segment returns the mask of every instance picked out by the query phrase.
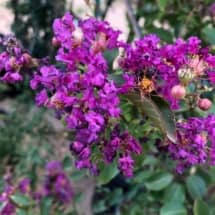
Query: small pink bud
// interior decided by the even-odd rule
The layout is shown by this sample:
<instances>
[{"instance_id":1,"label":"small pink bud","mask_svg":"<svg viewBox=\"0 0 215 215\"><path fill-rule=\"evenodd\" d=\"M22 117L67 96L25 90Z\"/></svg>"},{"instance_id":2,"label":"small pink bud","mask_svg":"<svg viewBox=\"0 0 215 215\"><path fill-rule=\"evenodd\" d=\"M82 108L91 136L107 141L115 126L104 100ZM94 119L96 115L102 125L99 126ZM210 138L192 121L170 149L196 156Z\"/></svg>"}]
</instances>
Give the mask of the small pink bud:
<instances>
[{"instance_id":1,"label":"small pink bud","mask_svg":"<svg viewBox=\"0 0 215 215\"><path fill-rule=\"evenodd\" d=\"M56 37L53 37L52 40L52 45L55 47L59 47L60 45L60 41L58 41Z\"/></svg>"},{"instance_id":2,"label":"small pink bud","mask_svg":"<svg viewBox=\"0 0 215 215\"><path fill-rule=\"evenodd\" d=\"M21 67L17 62L16 58L13 56L9 59L9 64L12 69L16 71L19 71Z\"/></svg>"},{"instance_id":3,"label":"small pink bud","mask_svg":"<svg viewBox=\"0 0 215 215\"><path fill-rule=\"evenodd\" d=\"M107 45L107 39L105 34L104 33L100 33L100 34L97 41L94 41L93 45L92 46L93 53L96 54L99 52L102 52L106 49Z\"/></svg>"},{"instance_id":4,"label":"small pink bud","mask_svg":"<svg viewBox=\"0 0 215 215\"><path fill-rule=\"evenodd\" d=\"M186 90L184 86L180 85L176 85L172 87L171 92L172 97L176 99L180 99L184 98L186 94Z\"/></svg>"},{"instance_id":5,"label":"small pink bud","mask_svg":"<svg viewBox=\"0 0 215 215\"><path fill-rule=\"evenodd\" d=\"M206 111L210 109L212 105L212 103L209 99L205 98L201 99L199 99L198 104L198 106L201 110Z\"/></svg>"},{"instance_id":6,"label":"small pink bud","mask_svg":"<svg viewBox=\"0 0 215 215\"><path fill-rule=\"evenodd\" d=\"M30 64L32 59L30 55L27 53L25 53L22 55L24 62L25 65Z\"/></svg>"},{"instance_id":7,"label":"small pink bud","mask_svg":"<svg viewBox=\"0 0 215 215\"><path fill-rule=\"evenodd\" d=\"M74 46L78 46L82 43L83 37L83 33L81 28L77 27L73 33L73 41L74 45L73 43Z\"/></svg>"}]
</instances>

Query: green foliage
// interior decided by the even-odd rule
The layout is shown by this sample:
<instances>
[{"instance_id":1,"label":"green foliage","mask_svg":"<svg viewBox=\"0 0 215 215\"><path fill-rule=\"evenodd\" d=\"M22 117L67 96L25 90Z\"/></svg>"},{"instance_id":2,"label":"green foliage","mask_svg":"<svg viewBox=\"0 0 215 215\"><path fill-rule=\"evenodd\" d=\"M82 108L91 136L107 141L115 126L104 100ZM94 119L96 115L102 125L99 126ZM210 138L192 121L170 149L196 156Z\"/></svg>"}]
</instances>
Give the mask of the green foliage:
<instances>
[{"instance_id":1,"label":"green foliage","mask_svg":"<svg viewBox=\"0 0 215 215\"><path fill-rule=\"evenodd\" d=\"M99 175L98 180L98 182L100 185L105 184L111 181L111 179L113 179L119 172L117 165L117 164L118 163L114 162L109 165L103 165L103 168L101 168L102 170Z\"/></svg>"},{"instance_id":2,"label":"green foliage","mask_svg":"<svg viewBox=\"0 0 215 215\"><path fill-rule=\"evenodd\" d=\"M148 190L157 191L163 190L165 188L170 184L173 179L173 176L171 174L163 173L159 173L157 174L156 174L149 178L149 181L145 183L145 185Z\"/></svg>"},{"instance_id":3,"label":"green foliage","mask_svg":"<svg viewBox=\"0 0 215 215\"><path fill-rule=\"evenodd\" d=\"M162 99L156 96L154 98L152 95L152 99L150 99L145 96L141 98L139 94L140 93L131 92L126 95L126 96L139 110L142 115L145 116L149 117L152 122L154 126L158 127L161 131L165 138L167 137L170 140L174 142L176 141L175 134L176 134L175 127L174 117L172 112L167 102L166 102Z\"/></svg>"},{"instance_id":4,"label":"green foliage","mask_svg":"<svg viewBox=\"0 0 215 215\"><path fill-rule=\"evenodd\" d=\"M196 199L194 204L193 211L194 215L202 215L202 214L206 215L210 215L210 212L208 206L204 201L200 199Z\"/></svg>"},{"instance_id":5,"label":"green foliage","mask_svg":"<svg viewBox=\"0 0 215 215\"><path fill-rule=\"evenodd\" d=\"M44 197L40 206L40 215L49 215L50 213L51 208L52 204L52 200L53 201L51 198L47 197L45 199Z\"/></svg>"},{"instance_id":6,"label":"green foliage","mask_svg":"<svg viewBox=\"0 0 215 215\"><path fill-rule=\"evenodd\" d=\"M185 199L185 191L182 185L181 185L177 183L172 183L166 190L164 196L164 202L171 202L171 201L180 203L184 203Z\"/></svg>"},{"instance_id":7,"label":"green foliage","mask_svg":"<svg viewBox=\"0 0 215 215\"><path fill-rule=\"evenodd\" d=\"M193 176L189 176L186 180L186 185L189 193L192 198L194 199L198 198L202 198L206 193L206 188L207 190L205 182L200 176L195 176L195 175Z\"/></svg>"},{"instance_id":8,"label":"green foliage","mask_svg":"<svg viewBox=\"0 0 215 215\"><path fill-rule=\"evenodd\" d=\"M165 137L174 141L175 137L175 123L167 103L157 97L145 97L140 100L140 95L133 93L122 99L121 107L124 115L124 121L120 126L127 129L141 141L143 148L143 152L140 158L136 158L135 173L133 179L125 179L118 171L116 162L108 166L104 166L98 179L92 207L95 215L173 215L186 215L190 214L199 215L215 215L214 198L215 168L196 168L181 175L176 174L173 169L174 165L163 152L166 146L157 149L158 142ZM1 173L7 165L13 165L16 179L27 174L31 179L34 187L40 179L42 168L47 160L57 157L55 153L58 149L51 145L49 137L53 134L53 130L45 123L44 110L34 112L31 102L32 95L24 88L28 84L26 80L25 86L18 86L14 89L11 85L4 88L0 86L1 99L17 94L24 90L24 96L12 105L14 110L5 114L0 114L0 145ZM215 44L215 26L214 19L209 16L208 8L213 1L209 0L205 1L197 0L186 1L182 0L137 0L132 2L138 24L144 17L144 24L141 28L142 34L155 33L165 42L171 42L180 37L187 38L192 35L200 37L206 45L211 45L211 49ZM65 10L65 1L51 0L11 0L9 6L13 10L15 17L12 28L17 37L23 42L24 46L32 52L34 56L41 56L52 55L54 50L51 45L52 31L50 27L54 18L63 14ZM51 214L55 215L62 214L71 215L76 213L72 209L64 213L60 207L51 212L53 204L52 199L44 198L39 210L35 212L33 207L27 212L24 208L31 206L31 200L25 199L19 195L14 195L11 200L21 207L17 210L17 215L34 214L47 215ZM103 2L109 7L112 1L105 1L96 1L95 14L101 18L105 16L105 8ZM76 183L87 175L83 171L74 171L70 174L72 180ZM66 155L62 160L64 167L68 172L72 169L70 155ZM107 56L110 68L117 54L115 50ZM122 83L119 72L110 75L118 84ZM74 203L82 201L83 195L79 194L74 197ZM129 36L130 42L135 38L130 25L131 30ZM133 108L133 103L139 108ZM197 111L197 115L203 114Z\"/></svg>"},{"instance_id":9,"label":"green foliage","mask_svg":"<svg viewBox=\"0 0 215 215\"><path fill-rule=\"evenodd\" d=\"M175 202L171 201L172 202L167 203L162 207L160 211L160 215L187 215L187 211L185 207L180 203L179 202Z\"/></svg>"},{"instance_id":10,"label":"green foliage","mask_svg":"<svg viewBox=\"0 0 215 215\"><path fill-rule=\"evenodd\" d=\"M53 47L51 45L51 39L53 35L52 32L52 28L51 28L54 18L59 17L63 15L65 10L65 0L57 1L59 0L25 0L23 1L19 0L15 1L11 0L8 6L12 9L15 16L12 28L13 31L19 40L20 39L23 43L24 47L29 50L30 50L33 56L42 57L46 57L47 55L52 56L53 51Z\"/></svg>"},{"instance_id":11,"label":"green foliage","mask_svg":"<svg viewBox=\"0 0 215 215\"><path fill-rule=\"evenodd\" d=\"M10 195L10 200L16 205L17 205L18 208L24 208L22 209L27 208L28 208L32 206L33 204L32 200L29 198L22 194L16 194L11 196Z\"/></svg>"}]
</instances>

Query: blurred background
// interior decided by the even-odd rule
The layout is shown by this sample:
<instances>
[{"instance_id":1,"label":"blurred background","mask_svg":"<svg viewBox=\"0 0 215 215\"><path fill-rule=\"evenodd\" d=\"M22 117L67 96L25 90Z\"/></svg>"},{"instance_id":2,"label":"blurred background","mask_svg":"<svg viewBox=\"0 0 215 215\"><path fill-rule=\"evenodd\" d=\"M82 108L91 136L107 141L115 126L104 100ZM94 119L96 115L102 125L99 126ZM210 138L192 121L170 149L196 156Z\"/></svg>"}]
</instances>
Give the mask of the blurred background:
<instances>
[{"instance_id":1,"label":"blurred background","mask_svg":"<svg viewBox=\"0 0 215 215\"><path fill-rule=\"evenodd\" d=\"M128 180L119 174L114 174L110 168L106 170L106 175L102 175L100 179L96 179L84 172L75 170L72 164L72 159L68 147L68 132L55 117L51 111L35 107L34 100L34 94L29 90L28 81L18 85L0 84L0 171L1 177L0 186L2 190L4 177L9 171L13 176L14 184L20 177L27 176L32 180L32 187L36 186L44 172L44 166L48 161L57 159L61 161L65 170L69 175L75 191L73 202L68 208L43 211L38 211L30 214L53 215L61 214L70 215L74 214L83 215L184 215L215 215L215 168L209 166L193 168L182 175L175 174L173 168L165 154L155 147L159 137L154 131L150 124L141 125L135 118L130 106L126 103L122 108L127 114L127 120L131 121L132 126L128 125L128 130L133 130L137 137L145 134L148 138L141 140L145 144L146 152L138 161L134 178ZM33 56L38 57L50 56L53 60L56 50L51 46L52 32L52 23L55 18L63 15L66 11L70 11L77 19L92 16L109 21L113 27L122 30L121 39L131 41L150 32L158 35L164 43L172 43L177 37L187 38L192 35L200 37L204 46L209 46L214 53L215 37L215 5L213 0L89 0L0 0L0 34L13 33L22 42L23 46L31 52ZM114 59L114 55L108 58Z\"/></svg>"}]
</instances>

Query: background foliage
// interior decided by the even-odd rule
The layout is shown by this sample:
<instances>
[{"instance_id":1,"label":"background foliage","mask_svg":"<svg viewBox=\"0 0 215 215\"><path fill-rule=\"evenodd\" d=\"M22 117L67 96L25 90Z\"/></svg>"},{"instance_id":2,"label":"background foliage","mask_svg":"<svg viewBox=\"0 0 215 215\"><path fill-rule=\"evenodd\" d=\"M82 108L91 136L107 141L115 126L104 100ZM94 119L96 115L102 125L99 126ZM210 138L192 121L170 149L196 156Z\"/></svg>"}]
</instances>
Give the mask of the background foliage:
<instances>
[{"instance_id":1,"label":"background foliage","mask_svg":"<svg viewBox=\"0 0 215 215\"><path fill-rule=\"evenodd\" d=\"M140 140L144 147L144 155L137 160L135 175L132 179L127 179L119 174L115 164L109 167L105 167L96 182L92 204L93 214L100 215L118 214L129 215L184 215L188 214L201 215L215 215L215 169L207 166L189 169L182 175L175 174L172 163L158 145L161 135L155 127L150 123L149 119L136 111L127 100L123 100L121 107L126 116L124 126L137 137L147 137ZM15 180L21 176L26 175L33 179L33 185L39 180L40 170L47 161L59 156L56 152L60 146L50 144L56 131L45 119L46 111L33 108L32 94L23 86L0 86L1 101L0 128L0 158L1 162L0 171L2 176L8 167L12 168ZM192 35L200 37L204 43L214 49L215 41L215 17L211 16L209 9L213 0L192 0L188 1L180 0L132 0L132 5L137 23L142 35L154 32L166 42L172 42L178 37L187 38ZM32 52L34 56L42 57L48 55L53 56L54 50L51 45L52 32L51 27L54 18L63 14L66 9L65 1L49 0L11 0L9 6L13 11L15 18L11 29L22 42L24 46ZM104 18L110 6L115 0L100 1L96 0L92 2L96 4L94 12L98 18ZM69 154L66 149L60 158L65 168L72 169ZM85 173L73 170L70 176L74 182L87 177ZM131 41L136 37L129 18L128 20L130 32L127 40ZM67 135L63 130L59 139L65 143ZM73 202L83 202L81 194L77 194ZM67 214L73 214L80 213L72 208ZM51 214L48 209L43 215ZM43 203L48 207L50 202ZM76 11L71 11L77 16ZM114 57L109 55L110 59Z\"/></svg>"}]
</instances>

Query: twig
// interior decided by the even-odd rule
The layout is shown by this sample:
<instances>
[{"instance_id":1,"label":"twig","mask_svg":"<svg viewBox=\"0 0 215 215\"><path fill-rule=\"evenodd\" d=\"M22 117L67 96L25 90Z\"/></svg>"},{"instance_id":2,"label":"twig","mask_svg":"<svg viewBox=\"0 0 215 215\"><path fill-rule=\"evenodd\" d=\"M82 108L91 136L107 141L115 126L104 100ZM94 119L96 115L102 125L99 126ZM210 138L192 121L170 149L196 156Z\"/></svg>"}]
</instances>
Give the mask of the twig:
<instances>
[{"instance_id":1,"label":"twig","mask_svg":"<svg viewBox=\"0 0 215 215\"><path fill-rule=\"evenodd\" d=\"M140 38L141 36L141 32L135 17L131 4L131 1L129 0L125 0L126 5L127 9L127 13L130 21L132 25L134 32L137 38Z\"/></svg>"},{"instance_id":2,"label":"twig","mask_svg":"<svg viewBox=\"0 0 215 215\"><path fill-rule=\"evenodd\" d=\"M106 5L105 9L102 14L102 20L105 18L108 11L108 10L113 2L113 0L108 0Z\"/></svg>"}]
</instances>

